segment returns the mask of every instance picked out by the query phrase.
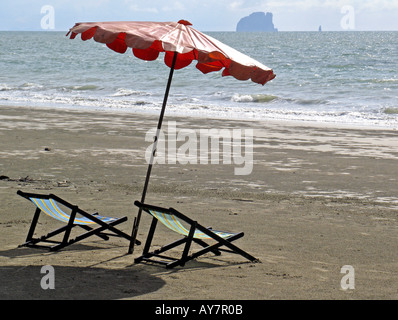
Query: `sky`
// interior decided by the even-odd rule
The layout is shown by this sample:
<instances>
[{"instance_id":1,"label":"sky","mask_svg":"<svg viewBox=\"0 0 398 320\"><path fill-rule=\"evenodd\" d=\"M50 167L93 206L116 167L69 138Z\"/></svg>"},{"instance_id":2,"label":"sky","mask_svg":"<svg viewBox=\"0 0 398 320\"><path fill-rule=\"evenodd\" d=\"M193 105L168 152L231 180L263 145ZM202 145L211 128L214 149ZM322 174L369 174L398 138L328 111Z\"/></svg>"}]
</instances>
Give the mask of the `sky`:
<instances>
[{"instance_id":1,"label":"sky","mask_svg":"<svg viewBox=\"0 0 398 320\"><path fill-rule=\"evenodd\" d=\"M7 31L15 30L34 31L62 31L69 30L76 22L133 20L146 21L177 21L181 19L189 20L196 29L203 31L236 31L236 26L240 19L254 12L272 12L274 25L281 31L317 31L321 24L323 31L398 31L398 0L267 0L132 0L0 0L0 30Z\"/></svg>"}]
</instances>

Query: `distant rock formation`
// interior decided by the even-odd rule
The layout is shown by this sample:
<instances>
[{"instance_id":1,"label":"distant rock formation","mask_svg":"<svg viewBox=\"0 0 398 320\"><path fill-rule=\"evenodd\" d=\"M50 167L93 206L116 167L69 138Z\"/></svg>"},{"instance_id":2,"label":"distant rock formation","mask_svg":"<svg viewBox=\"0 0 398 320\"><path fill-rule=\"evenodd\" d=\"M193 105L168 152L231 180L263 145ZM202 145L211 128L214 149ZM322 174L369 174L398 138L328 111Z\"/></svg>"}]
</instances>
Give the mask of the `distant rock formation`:
<instances>
[{"instance_id":1,"label":"distant rock formation","mask_svg":"<svg viewBox=\"0 0 398 320\"><path fill-rule=\"evenodd\" d=\"M254 12L248 16L243 18L238 22L236 30L238 32L276 32L279 30L274 27L273 20L273 14L269 12L266 13L262 12Z\"/></svg>"}]
</instances>

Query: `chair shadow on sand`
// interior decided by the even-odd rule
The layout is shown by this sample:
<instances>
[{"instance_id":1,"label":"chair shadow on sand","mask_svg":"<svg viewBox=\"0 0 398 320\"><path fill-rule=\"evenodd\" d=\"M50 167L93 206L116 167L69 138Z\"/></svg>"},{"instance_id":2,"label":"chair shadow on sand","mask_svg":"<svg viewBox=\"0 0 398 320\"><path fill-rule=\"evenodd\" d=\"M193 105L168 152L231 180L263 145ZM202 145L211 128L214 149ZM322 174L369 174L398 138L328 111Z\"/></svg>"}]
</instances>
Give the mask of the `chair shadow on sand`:
<instances>
[{"instance_id":1,"label":"chair shadow on sand","mask_svg":"<svg viewBox=\"0 0 398 320\"><path fill-rule=\"evenodd\" d=\"M14 248L8 250L0 251L0 257L28 259L32 257L32 265L6 265L0 266L0 277L1 281L0 292L0 300L104 300L131 299L157 291L168 283L160 277L166 274L173 274L183 272L196 272L211 268L225 268L242 265L250 264L250 262L230 262L214 257L204 260L193 260L184 267L165 270L163 266L149 263L141 264L132 263L123 268L113 269L100 267L105 264L121 258L126 255L117 256L101 261L94 261L87 266L77 266L53 265L55 289L43 289L40 282L48 274L41 270L45 263L39 264L41 254L52 255L59 255L61 252L51 252L30 248ZM92 250L101 250L101 248L87 244L77 244L66 249L71 253L75 251L82 252Z\"/></svg>"},{"instance_id":2,"label":"chair shadow on sand","mask_svg":"<svg viewBox=\"0 0 398 320\"><path fill-rule=\"evenodd\" d=\"M51 265L54 269L54 282L55 288L43 289L41 284L43 277L48 276L48 272L42 271L43 266L36 263L41 260L33 259L36 260L35 265L6 265L0 266L0 277L1 281L0 292L0 300L70 300L74 299L87 300L105 300L133 298L149 293L157 291L165 285L165 281L150 272L153 269L144 267L134 268L130 267L126 268L111 269L101 267L101 263L93 263L93 266L84 267L59 265ZM37 256L38 251L35 249L21 248L9 249L11 250L0 251L0 256L12 258L22 257ZM90 246L83 245L84 250L89 250ZM75 245L75 250L78 250L79 245ZM41 254L47 251L40 251Z\"/></svg>"}]
</instances>

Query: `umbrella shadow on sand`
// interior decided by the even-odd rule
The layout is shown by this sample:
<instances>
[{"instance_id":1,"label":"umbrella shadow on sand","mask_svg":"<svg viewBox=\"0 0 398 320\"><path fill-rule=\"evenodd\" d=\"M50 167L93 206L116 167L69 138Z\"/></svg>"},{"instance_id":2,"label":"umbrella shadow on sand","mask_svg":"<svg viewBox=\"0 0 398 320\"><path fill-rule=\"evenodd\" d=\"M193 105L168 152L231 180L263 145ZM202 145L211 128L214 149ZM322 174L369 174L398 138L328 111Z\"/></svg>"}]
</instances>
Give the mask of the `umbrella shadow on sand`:
<instances>
[{"instance_id":1,"label":"umbrella shadow on sand","mask_svg":"<svg viewBox=\"0 0 398 320\"><path fill-rule=\"evenodd\" d=\"M54 289L49 288L47 289L42 289L42 281L46 281L51 274L46 270L42 270L44 264L39 266L36 261L36 265L10 265L0 266L0 277L1 281L0 292L0 300L69 300L73 299L90 300L104 300L132 298L156 291L165 286L165 281L157 276L150 273L148 269L142 267L110 269L102 267L98 264L87 267L56 265L52 265L54 272ZM12 250L0 251L0 256L15 257L22 255L26 257L33 252L30 250L10 249Z\"/></svg>"}]
</instances>

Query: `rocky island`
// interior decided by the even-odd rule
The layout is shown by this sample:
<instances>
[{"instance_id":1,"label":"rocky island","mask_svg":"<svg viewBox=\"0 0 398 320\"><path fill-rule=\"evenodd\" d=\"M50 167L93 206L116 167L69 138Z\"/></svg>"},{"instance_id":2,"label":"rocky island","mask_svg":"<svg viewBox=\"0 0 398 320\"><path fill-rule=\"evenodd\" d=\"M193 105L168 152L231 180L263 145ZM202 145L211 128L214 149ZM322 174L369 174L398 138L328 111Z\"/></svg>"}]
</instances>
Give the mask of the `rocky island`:
<instances>
[{"instance_id":1,"label":"rocky island","mask_svg":"<svg viewBox=\"0 0 398 320\"><path fill-rule=\"evenodd\" d=\"M238 22L236 30L238 32L276 32L279 30L274 27L273 20L273 14L269 12L266 13L262 12L255 12L245 17Z\"/></svg>"}]
</instances>

